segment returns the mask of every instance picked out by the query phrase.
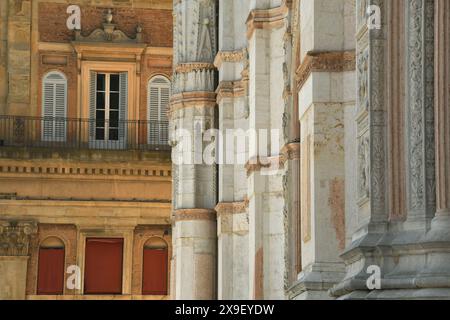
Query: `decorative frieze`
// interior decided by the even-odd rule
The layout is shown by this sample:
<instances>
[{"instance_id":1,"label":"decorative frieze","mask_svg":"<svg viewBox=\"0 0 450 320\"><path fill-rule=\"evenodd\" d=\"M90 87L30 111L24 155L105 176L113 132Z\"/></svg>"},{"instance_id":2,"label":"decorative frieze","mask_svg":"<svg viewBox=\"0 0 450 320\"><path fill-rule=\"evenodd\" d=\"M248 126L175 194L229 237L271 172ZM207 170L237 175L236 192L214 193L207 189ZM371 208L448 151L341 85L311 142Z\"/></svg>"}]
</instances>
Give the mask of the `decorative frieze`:
<instances>
[{"instance_id":1,"label":"decorative frieze","mask_svg":"<svg viewBox=\"0 0 450 320\"><path fill-rule=\"evenodd\" d=\"M233 63L242 62L246 60L248 55L247 48L244 48L240 50L228 51L219 51L216 56L214 62L215 67L219 69L222 65L224 63Z\"/></svg>"},{"instance_id":2,"label":"decorative frieze","mask_svg":"<svg viewBox=\"0 0 450 320\"><path fill-rule=\"evenodd\" d=\"M407 154L408 162L407 166L408 178L407 184L408 214L408 219L423 219L435 214L435 160L434 109L434 0L409 0L407 4L408 19L407 23L408 29L407 56L407 78L409 82L407 88L407 107L406 111L407 135Z\"/></svg>"}]
</instances>

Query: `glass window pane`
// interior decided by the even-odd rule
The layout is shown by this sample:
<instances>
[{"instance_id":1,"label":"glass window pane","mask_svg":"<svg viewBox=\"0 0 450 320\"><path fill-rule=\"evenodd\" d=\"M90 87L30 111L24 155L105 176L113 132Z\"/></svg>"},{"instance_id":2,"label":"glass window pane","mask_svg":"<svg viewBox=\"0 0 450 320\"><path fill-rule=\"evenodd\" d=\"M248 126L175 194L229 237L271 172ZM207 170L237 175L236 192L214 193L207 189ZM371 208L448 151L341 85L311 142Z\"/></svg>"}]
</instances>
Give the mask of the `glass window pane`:
<instances>
[{"instance_id":1,"label":"glass window pane","mask_svg":"<svg viewBox=\"0 0 450 320\"><path fill-rule=\"evenodd\" d=\"M105 107L105 93L101 92L97 92L97 96L96 107L98 109L104 109Z\"/></svg>"},{"instance_id":2,"label":"glass window pane","mask_svg":"<svg viewBox=\"0 0 450 320\"><path fill-rule=\"evenodd\" d=\"M119 111L115 110L111 110L109 114L110 116L110 121L116 121L116 123L118 122L119 118ZM111 126L119 126L117 125L112 125L111 123Z\"/></svg>"},{"instance_id":3,"label":"glass window pane","mask_svg":"<svg viewBox=\"0 0 450 320\"><path fill-rule=\"evenodd\" d=\"M109 131L109 140L116 141L118 140L118 129L114 129L112 127Z\"/></svg>"},{"instance_id":4,"label":"glass window pane","mask_svg":"<svg viewBox=\"0 0 450 320\"><path fill-rule=\"evenodd\" d=\"M97 110L96 113L96 119L99 120L104 120L105 118L105 111L103 110Z\"/></svg>"},{"instance_id":5,"label":"glass window pane","mask_svg":"<svg viewBox=\"0 0 450 320\"><path fill-rule=\"evenodd\" d=\"M104 91L105 89L105 74L97 74L97 91Z\"/></svg>"},{"instance_id":6,"label":"glass window pane","mask_svg":"<svg viewBox=\"0 0 450 320\"><path fill-rule=\"evenodd\" d=\"M110 77L110 90L113 91L119 91L119 75L117 74L111 74Z\"/></svg>"},{"instance_id":7,"label":"glass window pane","mask_svg":"<svg viewBox=\"0 0 450 320\"><path fill-rule=\"evenodd\" d=\"M119 93L110 93L110 109L113 109L118 110L119 108Z\"/></svg>"},{"instance_id":8,"label":"glass window pane","mask_svg":"<svg viewBox=\"0 0 450 320\"><path fill-rule=\"evenodd\" d=\"M100 128L97 128L96 131L96 140L103 140L105 139L104 134L105 133L104 129Z\"/></svg>"}]
</instances>

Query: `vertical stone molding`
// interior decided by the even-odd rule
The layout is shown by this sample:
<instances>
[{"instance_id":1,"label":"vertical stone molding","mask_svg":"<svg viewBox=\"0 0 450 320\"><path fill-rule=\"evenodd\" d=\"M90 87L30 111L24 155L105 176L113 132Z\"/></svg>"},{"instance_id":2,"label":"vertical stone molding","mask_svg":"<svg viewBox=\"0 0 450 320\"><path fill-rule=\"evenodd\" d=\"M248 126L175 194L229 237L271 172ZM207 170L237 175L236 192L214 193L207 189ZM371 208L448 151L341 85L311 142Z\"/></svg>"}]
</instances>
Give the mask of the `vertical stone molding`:
<instances>
[{"instance_id":1,"label":"vertical stone molding","mask_svg":"<svg viewBox=\"0 0 450 320\"><path fill-rule=\"evenodd\" d=\"M407 0L407 77L408 81L406 96L406 106L407 168L407 224L414 228L422 228L434 217L436 204L435 171L434 101L434 0Z\"/></svg>"},{"instance_id":2,"label":"vertical stone molding","mask_svg":"<svg viewBox=\"0 0 450 320\"><path fill-rule=\"evenodd\" d=\"M435 115L436 139L436 170L437 218L445 218L447 221L450 217L450 129L449 84L450 70L449 65L450 55L450 5L449 1L443 0L436 0L435 15L436 13L435 30Z\"/></svg>"}]
</instances>

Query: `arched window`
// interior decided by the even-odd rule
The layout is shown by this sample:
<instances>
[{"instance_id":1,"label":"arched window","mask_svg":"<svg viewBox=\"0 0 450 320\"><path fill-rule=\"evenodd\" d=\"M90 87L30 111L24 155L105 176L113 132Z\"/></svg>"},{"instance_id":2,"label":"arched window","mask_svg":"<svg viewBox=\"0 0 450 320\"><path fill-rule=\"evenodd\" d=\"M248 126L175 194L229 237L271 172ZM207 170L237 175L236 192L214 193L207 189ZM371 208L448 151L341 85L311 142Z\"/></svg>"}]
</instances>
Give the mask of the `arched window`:
<instances>
[{"instance_id":1,"label":"arched window","mask_svg":"<svg viewBox=\"0 0 450 320\"><path fill-rule=\"evenodd\" d=\"M163 239L156 237L152 237L144 244L143 261L142 295L168 295L168 249L167 244Z\"/></svg>"},{"instance_id":2,"label":"arched window","mask_svg":"<svg viewBox=\"0 0 450 320\"><path fill-rule=\"evenodd\" d=\"M56 237L51 237L43 241L39 247L38 268L38 275L37 294L42 295L58 295L63 294L64 282L64 266L65 250L63 241Z\"/></svg>"},{"instance_id":3,"label":"arched window","mask_svg":"<svg viewBox=\"0 0 450 320\"><path fill-rule=\"evenodd\" d=\"M155 145L168 145L168 120L167 116L170 94L170 82L166 77L160 76L155 76L149 81L148 90L148 110L147 114L148 126L148 143Z\"/></svg>"},{"instance_id":4,"label":"arched window","mask_svg":"<svg viewBox=\"0 0 450 320\"><path fill-rule=\"evenodd\" d=\"M67 80L64 74L57 71L48 73L44 78L42 86L42 114L43 118L42 129L42 141L57 141L64 142L66 139L66 126L67 106Z\"/></svg>"}]
</instances>

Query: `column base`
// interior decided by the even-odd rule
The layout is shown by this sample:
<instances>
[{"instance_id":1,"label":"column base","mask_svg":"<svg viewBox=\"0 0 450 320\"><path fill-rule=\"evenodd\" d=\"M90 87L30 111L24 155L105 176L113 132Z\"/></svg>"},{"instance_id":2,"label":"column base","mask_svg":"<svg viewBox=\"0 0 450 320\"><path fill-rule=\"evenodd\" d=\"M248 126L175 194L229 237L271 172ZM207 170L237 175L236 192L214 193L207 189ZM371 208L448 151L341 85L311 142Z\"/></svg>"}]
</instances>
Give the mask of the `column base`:
<instances>
[{"instance_id":1,"label":"column base","mask_svg":"<svg viewBox=\"0 0 450 320\"><path fill-rule=\"evenodd\" d=\"M300 274L297 282L290 288L289 293L290 299L295 300L330 300L334 298L329 294L329 290L340 281L341 281L345 274L345 266L341 263L315 263L306 267Z\"/></svg>"},{"instance_id":2,"label":"column base","mask_svg":"<svg viewBox=\"0 0 450 320\"><path fill-rule=\"evenodd\" d=\"M347 274L346 279L330 290L332 295L339 299L448 299L450 291L450 234L446 225L449 221L449 217L440 215L434 219L431 230L412 230L395 233L387 233L381 236L375 237L370 240L355 244L342 256L347 266ZM379 266L381 273L381 283L380 290L368 290L367 281L374 273L367 273L367 268L372 265Z\"/></svg>"}]
</instances>

